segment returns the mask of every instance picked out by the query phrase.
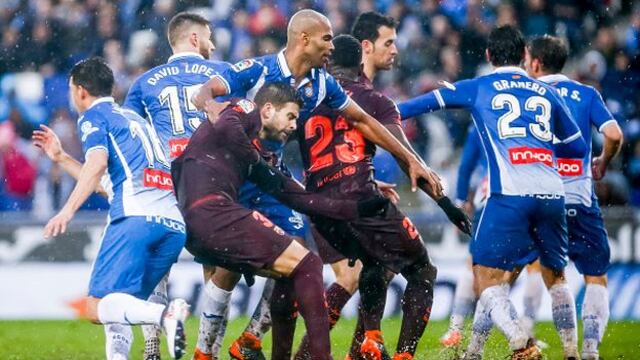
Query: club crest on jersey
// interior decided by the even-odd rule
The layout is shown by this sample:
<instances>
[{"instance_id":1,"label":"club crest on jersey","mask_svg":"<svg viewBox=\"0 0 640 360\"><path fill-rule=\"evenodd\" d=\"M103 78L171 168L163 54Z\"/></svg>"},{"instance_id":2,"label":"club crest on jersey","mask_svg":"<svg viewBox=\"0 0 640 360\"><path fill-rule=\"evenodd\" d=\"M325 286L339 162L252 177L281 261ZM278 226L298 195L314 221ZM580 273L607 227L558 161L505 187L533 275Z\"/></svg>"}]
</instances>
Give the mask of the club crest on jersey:
<instances>
[{"instance_id":1,"label":"club crest on jersey","mask_svg":"<svg viewBox=\"0 0 640 360\"><path fill-rule=\"evenodd\" d=\"M233 65L232 66L233 70L236 72L240 72L246 69L251 67L253 65L254 61L250 59L247 59L240 61Z\"/></svg>"},{"instance_id":2,"label":"club crest on jersey","mask_svg":"<svg viewBox=\"0 0 640 360\"><path fill-rule=\"evenodd\" d=\"M242 99L237 102L235 107L233 109L238 112L245 113L247 114L251 112L255 109L255 105L254 103L250 101L245 99Z\"/></svg>"},{"instance_id":3,"label":"club crest on jersey","mask_svg":"<svg viewBox=\"0 0 640 360\"><path fill-rule=\"evenodd\" d=\"M308 83L305 87L304 92L305 96L310 98L311 97L313 96L313 87L311 83Z\"/></svg>"},{"instance_id":4,"label":"club crest on jersey","mask_svg":"<svg viewBox=\"0 0 640 360\"><path fill-rule=\"evenodd\" d=\"M88 136L93 133L97 131L99 131L99 129L91 124L92 123L88 121L84 121L81 125L80 129L82 133L82 137L81 138L82 142L85 142Z\"/></svg>"}]
</instances>

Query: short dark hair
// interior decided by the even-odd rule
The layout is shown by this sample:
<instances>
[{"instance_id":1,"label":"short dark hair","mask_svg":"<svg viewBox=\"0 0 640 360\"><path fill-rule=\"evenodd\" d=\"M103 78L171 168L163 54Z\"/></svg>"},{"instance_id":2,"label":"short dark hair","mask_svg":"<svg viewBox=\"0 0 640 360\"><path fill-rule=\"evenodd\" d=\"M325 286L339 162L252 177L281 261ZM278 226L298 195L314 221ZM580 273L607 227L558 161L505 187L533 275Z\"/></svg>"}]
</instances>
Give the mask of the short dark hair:
<instances>
[{"instance_id":1,"label":"short dark hair","mask_svg":"<svg viewBox=\"0 0 640 360\"><path fill-rule=\"evenodd\" d=\"M72 83L77 86L82 86L91 95L96 97L111 96L114 84L114 76L112 71L102 57L92 57L76 63L70 71L70 75Z\"/></svg>"},{"instance_id":2,"label":"short dark hair","mask_svg":"<svg viewBox=\"0 0 640 360\"><path fill-rule=\"evenodd\" d=\"M357 39L350 35L342 34L335 37L332 41L335 48L331 56L331 60L332 64L345 68L359 68L362 60L362 49Z\"/></svg>"},{"instance_id":3,"label":"short dark hair","mask_svg":"<svg viewBox=\"0 0 640 360\"><path fill-rule=\"evenodd\" d=\"M262 86L255 95L254 101L260 109L267 103L272 103L276 108L280 108L287 103L297 103L301 109L303 105L303 100L295 89L287 83L279 82L271 82L273 83L268 83Z\"/></svg>"},{"instance_id":4,"label":"short dark hair","mask_svg":"<svg viewBox=\"0 0 640 360\"><path fill-rule=\"evenodd\" d=\"M398 25L397 21L392 17L383 15L377 12L371 11L362 13L357 17L352 27L351 34L360 42L367 40L374 42L378 39L379 35L378 29L383 26L395 29Z\"/></svg>"},{"instance_id":5,"label":"short dark hair","mask_svg":"<svg viewBox=\"0 0 640 360\"><path fill-rule=\"evenodd\" d=\"M527 46L531 59L538 59L541 63L543 68L546 72L555 73L561 72L561 71L565 64L568 57L568 48L561 38L546 35L545 36L537 37L531 40Z\"/></svg>"},{"instance_id":6,"label":"short dark hair","mask_svg":"<svg viewBox=\"0 0 640 360\"><path fill-rule=\"evenodd\" d=\"M518 65L522 62L525 48L525 41L521 32L513 26L509 25L505 25L493 29L489 35L487 47L490 55L490 62L495 66Z\"/></svg>"},{"instance_id":7,"label":"short dark hair","mask_svg":"<svg viewBox=\"0 0 640 360\"><path fill-rule=\"evenodd\" d=\"M209 26L209 21L203 17L199 15L194 13L184 12L180 12L173 17L170 21L168 25L167 35L169 43L173 46L178 40L183 30L186 25L191 25L195 24L205 26Z\"/></svg>"}]
</instances>

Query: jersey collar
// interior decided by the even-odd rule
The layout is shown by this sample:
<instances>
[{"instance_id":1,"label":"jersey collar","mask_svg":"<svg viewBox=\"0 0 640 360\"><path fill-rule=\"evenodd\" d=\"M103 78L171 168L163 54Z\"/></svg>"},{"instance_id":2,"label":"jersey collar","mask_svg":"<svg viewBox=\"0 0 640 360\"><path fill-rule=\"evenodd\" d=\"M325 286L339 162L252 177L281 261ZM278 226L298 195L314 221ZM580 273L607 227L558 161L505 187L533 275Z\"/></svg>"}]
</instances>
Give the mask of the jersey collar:
<instances>
[{"instance_id":1,"label":"jersey collar","mask_svg":"<svg viewBox=\"0 0 640 360\"><path fill-rule=\"evenodd\" d=\"M189 57L197 57L204 60L204 57L200 54L196 52L192 52L188 51L186 52L181 52L173 54L172 56L168 58L167 63L171 62L180 58Z\"/></svg>"},{"instance_id":2,"label":"jersey collar","mask_svg":"<svg viewBox=\"0 0 640 360\"><path fill-rule=\"evenodd\" d=\"M113 97L100 97L93 101L89 107L88 106L87 110L101 103L110 102L110 103L114 103L115 101Z\"/></svg>"},{"instance_id":3,"label":"jersey collar","mask_svg":"<svg viewBox=\"0 0 640 360\"><path fill-rule=\"evenodd\" d=\"M537 80L547 83L555 83L565 81L569 81L570 79L566 76L562 74L551 74L549 75L545 75L538 78Z\"/></svg>"},{"instance_id":4,"label":"jersey collar","mask_svg":"<svg viewBox=\"0 0 640 360\"><path fill-rule=\"evenodd\" d=\"M291 85L293 86L296 80L292 78L292 74L290 69L287 64L284 52L287 48L283 48L277 55L277 63L284 78L290 78ZM298 89L310 82L311 82L311 79L315 79L317 70L313 67L310 72L310 79L308 73L297 87Z\"/></svg>"},{"instance_id":5,"label":"jersey collar","mask_svg":"<svg viewBox=\"0 0 640 360\"><path fill-rule=\"evenodd\" d=\"M501 67L496 67L493 72L494 73L517 73L524 76L528 76L525 70L519 67L515 66L499 66Z\"/></svg>"}]
</instances>

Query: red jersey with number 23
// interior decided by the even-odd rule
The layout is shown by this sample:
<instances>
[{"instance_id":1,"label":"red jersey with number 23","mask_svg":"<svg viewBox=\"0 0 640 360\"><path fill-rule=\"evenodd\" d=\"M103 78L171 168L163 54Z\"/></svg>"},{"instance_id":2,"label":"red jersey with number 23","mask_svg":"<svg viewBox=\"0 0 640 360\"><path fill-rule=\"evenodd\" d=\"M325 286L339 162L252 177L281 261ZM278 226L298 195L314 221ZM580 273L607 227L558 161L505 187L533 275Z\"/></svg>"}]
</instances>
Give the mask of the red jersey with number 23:
<instances>
[{"instance_id":1,"label":"red jersey with number 23","mask_svg":"<svg viewBox=\"0 0 640 360\"><path fill-rule=\"evenodd\" d=\"M375 144L365 139L361 133L339 112L321 104L314 111L306 122L303 129L299 129L300 146L306 174L306 186L309 191L323 191L328 190L337 191L342 194L350 193L363 195L375 190L372 160L375 154L376 148ZM383 126L391 124L401 125L400 115L394 102L374 89L371 82L362 74L355 81L348 79L337 77L340 83L347 93L361 108L380 122Z\"/></svg>"}]
</instances>

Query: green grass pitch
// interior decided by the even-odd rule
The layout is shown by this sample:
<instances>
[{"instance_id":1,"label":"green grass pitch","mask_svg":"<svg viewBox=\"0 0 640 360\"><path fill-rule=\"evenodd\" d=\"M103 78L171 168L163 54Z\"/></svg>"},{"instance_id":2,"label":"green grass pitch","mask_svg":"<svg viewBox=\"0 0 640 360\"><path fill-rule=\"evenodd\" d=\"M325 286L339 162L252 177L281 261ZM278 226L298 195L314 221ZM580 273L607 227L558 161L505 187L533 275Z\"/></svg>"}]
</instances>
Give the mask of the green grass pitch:
<instances>
[{"instance_id":1,"label":"green grass pitch","mask_svg":"<svg viewBox=\"0 0 640 360\"><path fill-rule=\"evenodd\" d=\"M104 335L103 328L84 321L0 321L0 359L104 359ZM601 349L601 356L605 359L640 359L640 322L626 321L624 322L610 322ZM416 359L453 359L453 352L444 350L439 346L438 339L447 328L447 321L431 321L420 343ZM342 360L347 353L355 323L355 319L342 319L332 333L332 350L335 360ZM559 340L551 322L542 322L535 327L538 338L550 344L550 348L544 351L548 359L562 359ZM504 359L509 353L503 336L494 330L485 350L485 359ZM389 352L394 349L400 323L400 318L392 318L383 320L383 329ZM184 358L190 360L197 334L197 318L190 318L187 325L188 350ZM239 318L230 323L225 341L226 346L239 335L246 324L247 318ZM143 348L142 334L137 328L134 332L135 339L130 358L141 359ZM263 344L268 359L271 339L269 334ZM296 344L304 329L299 320ZM163 359L169 359L164 347ZM221 359L229 358L225 351Z\"/></svg>"}]
</instances>

